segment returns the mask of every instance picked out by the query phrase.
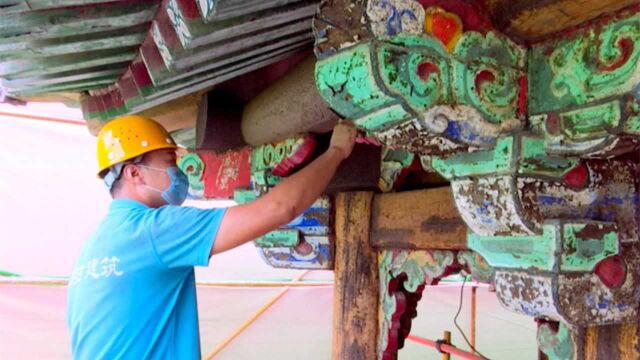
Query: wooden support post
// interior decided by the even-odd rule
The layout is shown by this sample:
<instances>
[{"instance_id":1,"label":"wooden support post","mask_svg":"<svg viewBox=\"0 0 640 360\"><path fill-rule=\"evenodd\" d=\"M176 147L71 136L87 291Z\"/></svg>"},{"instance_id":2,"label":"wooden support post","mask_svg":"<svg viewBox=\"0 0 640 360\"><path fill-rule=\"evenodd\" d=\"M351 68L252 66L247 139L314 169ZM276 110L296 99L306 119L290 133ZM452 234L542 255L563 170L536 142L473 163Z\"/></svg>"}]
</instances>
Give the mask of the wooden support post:
<instances>
[{"instance_id":1,"label":"wooden support post","mask_svg":"<svg viewBox=\"0 0 640 360\"><path fill-rule=\"evenodd\" d=\"M449 331L444 331L443 338L446 344L451 345L451 332ZM442 356L442 360L450 360L451 358L450 354L448 353L443 353Z\"/></svg>"},{"instance_id":2,"label":"wooden support post","mask_svg":"<svg viewBox=\"0 0 640 360\"><path fill-rule=\"evenodd\" d=\"M477 288L474 284L471 288L471 299L470 322L470 342L472 347L476 348L476 310L477 292Z\"/></svg>"},{"instance_id":3,"label":"wooden support post","mask_svg":"<svg viewBox=\"0 0 640 360\"><path fill-rule=\"evenodd\" d=\"M349 359L354 360L368 360L377 358L378 306L378 265L377 254L371 246L369 240L371 206L373 193L365 192L339 193L336 198L336 235L335 272L333 327L333 344L332 359L337 360Z\"/></svg>"}]
</instances>

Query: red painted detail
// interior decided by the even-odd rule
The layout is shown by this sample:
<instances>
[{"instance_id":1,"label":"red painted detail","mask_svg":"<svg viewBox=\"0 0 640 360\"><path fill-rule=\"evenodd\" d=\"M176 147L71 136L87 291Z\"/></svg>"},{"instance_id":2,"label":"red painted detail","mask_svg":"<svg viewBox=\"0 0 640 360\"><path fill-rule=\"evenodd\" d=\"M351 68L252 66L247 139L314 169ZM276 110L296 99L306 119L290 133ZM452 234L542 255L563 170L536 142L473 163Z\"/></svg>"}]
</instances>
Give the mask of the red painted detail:
<instances>
[{"instance_id":1,"label":"red painted detail","mask_svg":"<svg viewBox=\"0 0 640 360\"><path fill-rule=\"evenodd\" d=\"M615 255L606 258L602 260L596 265L595 270L596 274L600 279L607 287L612 288L618 287L622 285L626 277L626 265L623 259L619 255Z\"/></svg>"},{"instance_id":2,"label":"red painted detail","mask_svg":"<svg viewBox=\"0 0 640 360\"><path fill-rule=\"evenodd\" d=\"M112 92L112 97L114 100L114 106L120 109L121 108L123 108L125 106L124 99L120 90L116 87L115 86Z\"/></svg>"},{"instance_id":3,"label":"red painted detail","mask_svg":"<svg viewBox=\"0 0 640 360\"><path fill-rule=\"evenodd\" d=\"M130 99L138 97L140 95L133 78L131 74L129 69L122 78L117 82L117 86L118 86L124 98L125 102Z\"/></svg>"},{"instance_id":4,"label":"red painted detail","mask_svg":"<svg viewBox=\"0 0 640 360\"><path fill-rule=\"evenodd\" d=\"M198 153L204 164L204 172L203 177L205 198L220 198L229 199L233 197L235 189L240 188L250 188L250 156L251 152L250 148L246 147L240 150L230 151L222 154L218 154L211 152L202 151Z\"/></svg>"},{"instance_id":5,"label":"red painted detail","mask_svg":"<svg viewBox=\"0 0 640 360\"><path fill-rule=\"evenodd\" d=\"M274 167L272 174L277 176L284 177L288 176L296 169L311 159L317 147L317 142L312 136L305 136L300 144L296 144L297 148L291 156L284 159Z\"/></svg>"},{"instance_id":6,"label":"red painted detail","mask_svg":"<svg viewBox=\"0 0 640 360\"><path fill-rule=\"evenodd\" d=\"M603 64L599 64L600 71L607 72L612 71L620 67L626 63L629 59L633 51L634 45L633 41L627 38L622 38L617 42L617 46L619 47L621 54L614 62L608 65Z\"/></svg>"},{"instance_id":7,"label":"red painted detail","mask_svg":"<svg viewBox=\"0 0 640 360\"><path fill-rule=\"evenodd\" d=\"M454 346L449 344L440 344L440 349L443 353L448 354L455 355L455 359L468 360L481 360L486 359L467 351L461 350ZM438 342L417 336L413 335L408 335L407 339L419 344L430 347L430 348L437 349Z\"/></svg>"},{"instance_id":8,"label":"red painted detail","mask_svg":"<svg viewBox=\"0 0 640 360\"><path fill-rule=\"evenodd\" d=\"M168 70L157 47L151 36L147 36L143 42L140 47L140 52L144 60L144 64L148 69L148 71L161 71Z\"/></svg>"},{"instance_id":9,"label":"red painted detail","mask_svg":"<svg viewBox=\"0 0 640 360\"><path fill-rule=\"evenodd\" d=\"M580 163L564 175L564 183L568 186L575 189L581 189L585 187L588 183L589 179L589 172L588 168L584 163Z\"/></svg>"},{"instance_id":10,"label":"red painted detail","mask_svg":"<svg viewBox=\"0 0 640 360\"><path fill-rule=\"evenodd\" d=\"M438 73L439 69L437 65L431 62L426 61L428 62L423 62L418 65L417 70L417 74L422 80L426 82L433 73Z\"/></svg>"},{"instance_id":11,"label":"red painted detail","mask_svg":"<svg viewBox=\"0 0 640 360\"><path fill-rule=\"evenodd\" d=\"M190 0L178 0L177 2L179 7L182 14L187 20L191 20L202 21L202 17L198 8L196 1Z\"/></svg>"},{"instance_id":12,"label":"red painted detail","mask_svg":"<svg viewBox=\"0 0 640 360\"><path fill-rule=\"evenodd\" d=\"M462 32L461 24L459 23L457 19L447 13L441 12L436 12L432 14L432 31L433 35L442 41L442 43L448 46L450 42L454 40L458 34Z\"/></svg>"},{"instance_id":13,"label":"red painted detail","mask_svg":"<svg viewBox=\"0 0 640 360\"><path fill-rule=\"evenodd\" d=\"M396 304L395 312L392 314L388 329L384 329L387 331L387 346L382 355L382 359L387 360L391 360L395 359L395 353L398 348L399 342L399 338L400 320L406 309L407 303L405 294L401 289L401 283L402 279L398 278L392 278L388 285L388 290L391 297L395 298Z\"/></svg>"},{"instance_id":14,"label":"red painted detail","mask_svg":"<svg viewBox=\"0 0 640 360\"><path fill-rule=\"evenodd\" d=\"M547 117L545 127L547 132L552 135L558 135L560 132L560 119L557 113L553 112L547 114Z\"/></svg>"},{"instance_id":15,"label":"red painted detail","mask_svg":"<svg viewBox=\"0 0 640 360\"><path fill-rule=\"evenodd\" d=\"M526 115L527 113L528 88L528 79L526 75L522 75L518 80L519 84L518 105L518 110L520 115Z\"/></svg>"},{"instance_id":16,"label":"red painted detail","mask_svg":"<svg viewBox=\"0 0 640 360\"><path fill-rule=\"evenodd\" d=\"M152 81L147 69L145 65L140 57L137 57L132 63L130 68L131 68L132 75L135 83L139 89L152 85Z\"/></svg>"},{"instance_id":17,"label":"red painted detail","mask_svg":"<svg viewBox=\"0 0 640 360\"><path fill-rule=\"evenodd\" d=\"M495 81L495 75L489 70L483 70L478 73L477 74L475 80L475 89L479 94L482 85L486 82L491 82Z\"/></svg>"},{"instance_id":18,"label":"red painted detail","mask_svg":"<svg viewBox=\"0 0 640 360\"><path fill-rule=\"evenodd\" d=\"M493 29L493 26L490 19L489 13L477 3L463 0L418 0L419 3L425 8L436 6L441 8L446 11L458 15L463 24L464 31L477 31L484 32Z\"/></svg>"},{"instance_id":19,"label":"red painted detail","mask_svg":"<svg viewBox=\"0 0 640 360\"><path fill-rule=\"evenodd\" d=\"M382 146L382 145L378 139L372 137L368 137L363 135L364 136L357 136L355 140L356 143L361 144L365 144L379 147Z\"/></svg>"},{"instance_id":20,"label":"red painted detail","mask_svg":"<svg viewBox=\"0 0 640 360\"><path fill-rule=\"evenodd\" d=\"M111 93L109 91L102 96L105 107L105 110L108 111L112 110L115 106L114 98L113 98Z\"/></svg>"}]
</instances>

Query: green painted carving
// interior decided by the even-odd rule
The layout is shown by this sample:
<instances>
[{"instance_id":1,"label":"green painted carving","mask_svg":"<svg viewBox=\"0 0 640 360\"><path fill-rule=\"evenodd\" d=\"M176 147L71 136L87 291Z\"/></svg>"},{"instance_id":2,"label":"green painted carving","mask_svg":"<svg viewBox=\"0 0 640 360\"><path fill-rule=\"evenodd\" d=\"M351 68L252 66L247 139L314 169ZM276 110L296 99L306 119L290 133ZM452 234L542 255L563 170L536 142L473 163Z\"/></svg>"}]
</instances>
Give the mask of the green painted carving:
<instances>
[{"instance_id":1,"label":"green painted carving","mask_svg":"<svg viewBox=\"0 0 640 360\"><path fill-rule=\"evenodd\" d=\"M322 60L317 63L315 73L317 87L322 97L339 113L343 116L355 119L377 108L398 104L396 100L385 94L375 81L369 43L364 43L339 53L326 60Z\"/></svg>"},{"instance_id":2,"label":"green painted carving","mask_svg":"<svg viewBox=\"0 0 640 360\"><path fill-rule=\"evenodd\" d=\"M202 178L204 172L205 164L197 153L189 153L179 158L178 163L179 168L186 174L189 180L189 184L192 189L198 191L204 191L204 182Z\"/></svg>"},{"instance_id":3,"label":"green painted carving","mask_svg":"<svg viewBox=\"0 0 640 360\"><path fill-rule=\"evenodd\" d=\"M393 316L398 312L396 296L390 292L389 287L390 282L401 274L406 274L406 279L403 284L404 290L415 293L420 285L431 283L442 276L447 268L453 264L455 257L455 253L450 251L385 251L380 251L378 257L380 286L379 287L379 303L380 315L379 320L378 353L382 354L387 347L389 330L392 330Z\"/></svg>"},{"instance_id":4,"label":"green painted carving","mask_svg":"<svg viewBox=\"0 0 640 360\"><path fill-rule=\"evenodd\" d=\"M521 236L482 236L469 232L467 243L469 248L479 253L492 267L505 268L515 268L534 269L546 271L553 271L555 264L555 260L556 242L559 236L557 227L551 224L544 224L541 235Z\"/></svg>"},{"instance_id":5,"label":"green painted carving","mask_svg":"<svg viewBox=\"0 0 640 360\"><path fill-rule=\"evenodd\" d=\"M611 96L620 95L632 91L640 82L640 12L625 19L612 21L602 27L593 27L566 40L554 40L535 45L530 52L529 69L532 90L528 110L533 114L568 108L577 105L582 105ZM551 55L547 53L552 50Z\"/></svg>"},{"instance_id":6,"label":"green painted carving","mask_svg":"<svg viewBox=\"0 0 640 360\"><path fill-rule=\"evenodd\" d=\"M491 266L501 268L524 269L535 269L545 271L564 271L591 272L599 261L609 256L617 254L619 250L617 231L614 224L593 222L579 223L564 223L556 221L546 221L542 227L542 234L527 236L482 236L469 232L468 237L468 247L484 257Z\"/></svg>"},{"instance_id":7,"label":"green painted carving","mask_svg":"<svg viewBox=\"0 0 640 360\"><path fill-rule=\"evenodd\" d=\"M574 157L550 156L546 150L546 142L541 138L523 136L521 139L521 161L519 165L519 173L529 175L541 175L555 177L560 177L573 167L578 164L579 159Z\"/></svg>"},{"instance_id":8,"label":"green painted carving","mask_svg":"<svg viewBox=\"0 0 640 360\"><path fill-rule=\"evenodd\" d=\"M563 323L559 322L557 331L553 329L550 323L543 323L539 325L537 333L537 342L540 350L546 355L549 360L570 360L574 359L576 350L574 342L572 338L570 329Z\"/></svg>"},{"instance_id":9,"label":"green painted carving","mask_svg":"<svg viewBox=\"0 0 640 360\"><path fill-rule=\"evenodd\" d=\"M390 92L403 97L415 112L422 112L439 103L450 103L450 91L451 81L449 77L449 65L446 59L448 55L446 50L437 39L429 37L407 36L401 35L393 39L388 43L381 44L378 48L377 54L382 79Z\"/></svg>"},{"instance_id":10,"label":"green painted carving","mask_svg":"<svg viewBox=\"0 0 640 360\"><path fill-rule=\"evenodd\" d=\"M560 177L578 163L579 159L570 157L550 156L545 150L544 139L526 136L516 137L503 137L498 140L494 149L463 153L459 153L446 158L433 156L431 160L431 167L447 179L484 175L498 176L507 174L538 175Z\"/></svg>"},{"instance_id":11,"label":"green painted carving","mask_svg":"<svg viewBox=\"0 0 640 360\"><path fill-rule=\"evenodd\" d=\"M487 120L497 123L518 117L518 107L520 80L526 74L521 70L524 66L525 51L506 38L489 31L485 36L475 32L465 32L456 46L453 53L454 57L452 79L454 79L454 90L456 97L456 103L472 105L481 111Z\"/></svg>"},{"instance_id":12,"label":"green painted carving","mask_svg":"<svg viewBox=\"0 0 640 360\"><path fill-rule=\"evenodd\" d=\"M635 135L640 135L640 105L639 101L632 101L630 105L631 113L624 127L624 132Z\"/></svg>"},{"instance_id":13,"label":"green painted carving","mask_svg":"<svg viewBox=\"0 0 640 360\"><path fill-rule=\"evenodd\" d=\"M457 259L460 264L468 268L473 279L476 281L484 283L492 283L495 273L495 269L480 255L476 252L472 251L460 251L457 255Z\"/></svg>"},{"instance_id":14,"label":"green painted carving","mask_svg":"<svg viewBox=\"0 0 640 360\"><path fill-rule=\"evenodd\" d=\"M611 224L566 224L564 228L562 248L561 271L585 271L585 269L593 269L598 262L609 256L617 254L619 250L618 245L618 236L615 227Z\"/></svg>"},{"instance_id":15,"label":"green painted carving","mask_svg":"<svg viewBox=\"0 0 640 360\"><path fill-rule=\"evenodd\" d=\"M346 49L332 56L319 61L316 67L316 84L323 98L341 115L354 119L357 125L369 131L383 130L411 119L421 118L434 106L447 104L470 105L479 111L481 116L493 123L506 123L510 129L521 122L519 110L520 79L525 76L521 69L525 60L524 51L505 38L492 33L485 35L471 32L464 35L454 54L449 54L440 41L427 35L401 34L382 40L369 41ZM429 129L440 133L447 129L446 128ZM478 131L485 137L484 131Z\"/></svg>"},{"instance_id":16,"label":"green painted carving","mask_svg":"<svg viewBox=\"0 0 640 360\"><path fill-rule=\"evenodd\" d=\"M369 113L356 119L354 124L368 131L373 131L382 129L388 126L406 121L412 119L411 114L406 111L402 105L396 104L397 105L392 105Z\"/></svg>"},{"instance_id":17,"label":"green painted carving","mask_svg":"<svg viewBox=\"0 0 640 360\"><path fill-rule=\"evenodd\" d=\"M279 229L268 233L265 235L255 240L255 245L259 247L271 248L272 247L295 247L299 242L300 238L300 234L299 230L293 229Z\"/></svg>"},{"instance_id":18,"label":"green painted carving","mask_svg":"<svg viewBox=\"0 0 640 360\"><path fill-rule=\"evenodd\" d=\"M244 204L248 203L257 199L257 196L254 190L250 189L236 189L234 192L234 201L239 204Z\"/></svg>"},{"instance_id":19,"label":"green painted carving","mask_svg":"<svg viewBox=\"0 0 640 360\"><path fill-rule=\"evenodd\" d=\"M388 148L384 148L382 157L379 187L384 192L388 192L392 190L396 180L401 171L411 165L414 159L414 154L401 150L392 150Z\"/></svg>"},{"instance_id":20,"label":"green painted carving","mask_svg":"<svg viewBox=\"0 0 640 360\"><path fill-rule=\"evenodd\" d=\"M446 178L450 179L474 175L489 174L495 175L506 174L514 172L514 165L512 159L513 155L514 137L503 137L498 140L494 149L478 151L469 153L459 153L447 158L436 157L432 157L431 164L432 168Z\"/></svg>"},{"instance_id":21,"label":"green painted carving","mask_svg":"<svg viewBox=\"0 0 640 360\"><path fill-rule=\"evenodd\" d=\"M563 135L570 140L581 140L602 137L608 135L610 131L618 127L621 118L620 105L619 101L617 100L598 105L566 112L560 114L560 127Z\"/></svg>"}]
</instances>

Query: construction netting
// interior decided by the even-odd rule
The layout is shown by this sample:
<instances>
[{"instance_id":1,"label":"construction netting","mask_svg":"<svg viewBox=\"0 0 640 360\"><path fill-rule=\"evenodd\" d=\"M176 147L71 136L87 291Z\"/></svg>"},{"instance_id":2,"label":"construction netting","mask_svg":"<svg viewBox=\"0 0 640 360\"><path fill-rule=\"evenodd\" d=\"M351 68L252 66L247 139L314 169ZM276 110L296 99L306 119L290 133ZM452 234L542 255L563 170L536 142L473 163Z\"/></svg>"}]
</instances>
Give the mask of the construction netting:
<instances>
[{"instance_id":1,"label":"construction netting","mask_svg":"<svg viewBox=\"0 0 640 360\"><path fill-rule=\"evenodd\" d=\"M79 111L60 106L44 105L26 108L0 105L0 223L0 359L67 359L71 357L66 321L66 282L80 248L106 212L110 199L102 184L95 177L95 140L81 123ZM329 359L331 354L333 291L333 276L331 272L274 269L264 264L251 243L239 248L213 257L210 267L196 269L202 355L207 359ZM488 286L477 285L476 346L483 354L493 359L537 359L534 322L530 318L513 314L502 309ZM411 334L434 340L441 338L444 330L451 330L454 345L469 349L452 322L460 304L461 284L454 281L426 289L418 308L418 316L413 322ZM442 354L409 339L399 354L399 359L440 359ZM471 284L466 284L458 323L470 337ZM221 206L213 203L190 202L191 206Z\"/></svg>"}]
</instances>

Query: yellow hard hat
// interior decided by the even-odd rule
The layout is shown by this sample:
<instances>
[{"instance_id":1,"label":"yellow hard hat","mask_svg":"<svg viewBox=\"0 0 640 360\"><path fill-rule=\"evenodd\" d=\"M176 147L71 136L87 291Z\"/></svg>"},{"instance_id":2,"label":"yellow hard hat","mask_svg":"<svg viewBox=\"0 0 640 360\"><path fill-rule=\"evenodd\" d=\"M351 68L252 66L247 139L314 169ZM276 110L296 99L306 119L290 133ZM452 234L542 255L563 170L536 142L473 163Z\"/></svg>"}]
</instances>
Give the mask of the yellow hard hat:
<instances>
[{"instance_id":1,"label":"yellow hard hat","mask_svg":"<svg viewBox=\"0 0 640 360\"><path fill-rule=\"evenodd\" d=\"M103 171L114 165L137 157L148 152L160 149L176 149L177 147L167 130L154 120L142 116L130 115L113 119L104 125L98 134L97 139L97 157L99 169L98 176L103 177Z\"/></svg>"}]
</instances>

